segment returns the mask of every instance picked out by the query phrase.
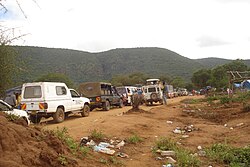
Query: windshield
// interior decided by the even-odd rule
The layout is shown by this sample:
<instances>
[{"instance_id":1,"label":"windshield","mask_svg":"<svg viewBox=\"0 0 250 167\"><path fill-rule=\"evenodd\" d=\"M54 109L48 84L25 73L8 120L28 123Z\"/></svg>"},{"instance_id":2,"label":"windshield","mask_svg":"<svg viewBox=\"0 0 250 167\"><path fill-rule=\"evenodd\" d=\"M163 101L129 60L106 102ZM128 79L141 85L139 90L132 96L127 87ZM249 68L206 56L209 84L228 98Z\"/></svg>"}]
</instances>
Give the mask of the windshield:
<instances>
[{"instance_id":1,"label":"windshield","mask_svg":"<svg viewBox=\"0 0 250 167\"><path fill-rule=\"evenodd\" d=\"M118 87L116 88L118 93L121 94L126 94L126 89L124 88L120 88Z\"/></svg>"},{"instance_id":2,"label":"windshield","mask_svg":"<svg viewBox=\"0 0 250 167\"><path fill-rule=\"evenodd\" d=\"M41 90L41 86L27 86L29 87L25 87L24 94L24 99L31 98L41 98L42 96Z\"/></svg>"}]
</instances>

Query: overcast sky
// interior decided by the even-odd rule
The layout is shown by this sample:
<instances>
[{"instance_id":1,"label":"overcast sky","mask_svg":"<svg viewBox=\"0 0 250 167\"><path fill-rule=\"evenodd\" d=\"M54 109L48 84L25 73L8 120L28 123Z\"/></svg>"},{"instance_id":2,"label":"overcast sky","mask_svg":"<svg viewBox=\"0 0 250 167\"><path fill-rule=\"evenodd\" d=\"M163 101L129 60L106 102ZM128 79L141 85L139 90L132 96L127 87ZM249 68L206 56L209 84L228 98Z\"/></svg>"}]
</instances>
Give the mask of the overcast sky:
<instances>
[{"instance_id":1,"label":"overcast sky","mask_svg":"<svg viewBox=\"0 0 250 167\"><path fill-rule=\"evenodd\" d=\"M4 14L2 9L0 12L0 24L11 27L18 27L18 31L14 33L29 34L14 44L23 45L72 49L93 52L99 52L117 48L154 47L166 48L186 57L194 59L196 58L215 57L230 59L250 59L250 0L69 0L18 0L24 12L23 15L15 0L0 1L7 7L8 12Z\"/></svg>"}]
</instances>

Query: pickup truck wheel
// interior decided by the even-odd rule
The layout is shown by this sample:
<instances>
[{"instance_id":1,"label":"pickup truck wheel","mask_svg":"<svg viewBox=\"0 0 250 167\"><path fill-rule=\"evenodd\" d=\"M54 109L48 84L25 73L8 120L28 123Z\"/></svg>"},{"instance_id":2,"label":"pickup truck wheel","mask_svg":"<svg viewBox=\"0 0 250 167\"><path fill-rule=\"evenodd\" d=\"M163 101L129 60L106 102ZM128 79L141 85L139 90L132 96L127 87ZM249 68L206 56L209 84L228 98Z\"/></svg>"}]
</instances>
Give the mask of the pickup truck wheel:
<instances>
[{"instance_id":1,"label":"pickup truck wheel","mask_svg":"<svg viewBox=\"0 0 250 167\"><path fill-rule=\"evenodd\" d=\"M57 108L57 110L55 114L54 112L53 118L56 123L60 123L64 121L65 117L65 114L62 108Z\"/></svg>"},{"instance_id":2,"label":"pickup truck wheel","mask_svg":"<svg viewBox=\"0 0 250 167\"><path fill-rule=\"evenodd\" d=\"M88 105L84 105L83 109L82 110L81 115L82 117L86 117L89 116L90 108Z\"/></svg>"},{"instance_id":3,"label":"pickup truck wheel","mask_svg":"<svg viewBox=\"0 0 250 167\"><path fill-rule=\"evenodd\" d=\"M104 102L103 105L103 110L108 111L110 110L110 102L108 100Z\"/></svg>"},{"instance_id":4,"label":"pickup truck wheel","mask_svg":"<svg viewBox=\"0 0 250 167\"><path fill-rule=\"evenodd\" d=\"M35 124L36 124L40 123L41 119L42 118L36 115L30 115L30 121Z\"/></svg>"}]
</instances>

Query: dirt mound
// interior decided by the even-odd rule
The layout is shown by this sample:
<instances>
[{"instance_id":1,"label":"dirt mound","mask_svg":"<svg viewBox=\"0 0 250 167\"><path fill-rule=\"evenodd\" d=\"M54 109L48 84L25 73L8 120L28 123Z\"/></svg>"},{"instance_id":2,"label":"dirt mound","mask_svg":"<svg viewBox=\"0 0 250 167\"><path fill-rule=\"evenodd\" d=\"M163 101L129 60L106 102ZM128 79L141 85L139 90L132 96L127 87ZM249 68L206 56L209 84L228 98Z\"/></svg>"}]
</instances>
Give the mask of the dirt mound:
<instances>
[{"instance_id":1,"label":"dirt mound","mask_svg":"<svg viewBox=\"0 0 250 167\"><path fill-rule=\"evenodd\" d=\"M154 114L152 112L141 109L135 109L133 108L123 113L124 114L136 114L141 113Z\"/></svg>"},{"instance_id":2,"label":"dirt mound","mask_svg":"<svg viewBox=\"0 0 250 167\"><path fill-rule=\"evenodd\" d=\"M34 128L30 127L26 127L12 122L7 120L5 116L1 114L0 117L0 166L8 167L12 167L39 166L44 167L42 166L47 166L56 167L63 166L63 161L62 156L67 159L67 166L78 166L77 161L72 157L69 149L64 145L62 141L57 138L54 134L48 131L42 131L37 127Z\"/></svg>"}]
</instances>

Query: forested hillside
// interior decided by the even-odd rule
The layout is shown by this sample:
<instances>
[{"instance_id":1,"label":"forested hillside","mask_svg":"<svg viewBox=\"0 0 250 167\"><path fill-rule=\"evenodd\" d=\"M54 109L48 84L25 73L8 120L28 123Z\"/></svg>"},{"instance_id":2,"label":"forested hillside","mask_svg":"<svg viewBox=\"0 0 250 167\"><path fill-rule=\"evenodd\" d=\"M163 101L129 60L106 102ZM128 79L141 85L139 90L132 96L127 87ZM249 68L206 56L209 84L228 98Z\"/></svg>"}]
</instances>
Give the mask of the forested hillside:
<instances>
[{"instance_id":1,"label":"forested hillside","mask_svg":"<svg viewBox=\"0 0 250 167\"><path fill-rule=\"evenodd\" d=\"M231 62L231 60L227 59L216 58L212 57L214 58L206 58L200 59L196 59L197 62L201 64L206 68L212 68L217 66L220 65L226 64ZM244 61L242 62L248 66L250 66L250 59L248 60L242 60Z\"/></svg>"},{"instance_id":2,"label":"forested hillside","mask_svg":"<svg viewBox=\"0 0 250 167\"><path fill-rule=\"evenodd\" d=\"M16 82L20 82L20 83L33 81L45 74L58 72L65 74L76 83L91 81L101 81L110 80L114 75L131 74L129 73L140 72L149 75L150 77L169 76L173 77L178 76L182 77L187 80L189 80L194 72L202 68L215 66L216 64L210 63L213 65L205 65L202 60L193 60L182 56L169 50L160 48L140 48L118 49L97 53L92 53L74 50L62 49L47 48L23 46L13 46L22 62L19 62L23 65L19 78L16 78ZM226 60L226 63L231 60ZM207 60L205 62L209 64Z\"/></svg>"}]
</instances>

